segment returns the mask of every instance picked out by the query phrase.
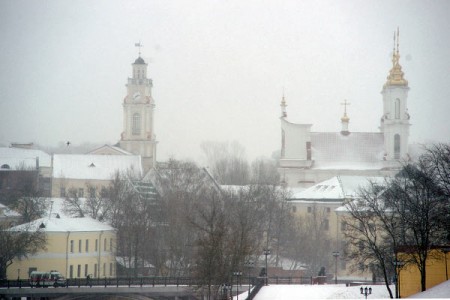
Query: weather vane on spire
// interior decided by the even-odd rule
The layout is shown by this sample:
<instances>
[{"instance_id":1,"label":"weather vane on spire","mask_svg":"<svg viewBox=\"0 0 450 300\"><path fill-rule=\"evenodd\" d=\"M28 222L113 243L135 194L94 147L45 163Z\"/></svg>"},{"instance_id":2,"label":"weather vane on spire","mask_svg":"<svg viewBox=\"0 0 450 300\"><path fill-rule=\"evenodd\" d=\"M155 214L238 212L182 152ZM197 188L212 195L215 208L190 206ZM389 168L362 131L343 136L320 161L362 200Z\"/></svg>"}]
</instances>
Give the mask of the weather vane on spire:
<instances>
[{"instance_id":1,"label":"weather vane on spire","mask_svg":"<svg viewBox=\"0 0 450 300\"><path fill-rule=\"evenodd\" d=\"M139 58L141 55L141 47L143 47L143 46L140 41L137 43L135 43L135 47L138 47L139 49Z\"/></svg>"}]
</instances>

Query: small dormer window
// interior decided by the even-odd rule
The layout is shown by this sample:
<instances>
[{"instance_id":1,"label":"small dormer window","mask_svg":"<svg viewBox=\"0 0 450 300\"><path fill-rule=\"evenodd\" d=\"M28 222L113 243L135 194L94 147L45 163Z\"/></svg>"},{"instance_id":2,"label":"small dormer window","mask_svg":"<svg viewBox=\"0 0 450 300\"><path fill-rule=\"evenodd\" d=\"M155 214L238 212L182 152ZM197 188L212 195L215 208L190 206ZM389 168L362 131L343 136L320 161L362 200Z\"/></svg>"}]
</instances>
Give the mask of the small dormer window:
<instances>
[{"instance_id":1,"label":"small dormer window","mask_svg":"<svg viewBox=\"0 0 450 300\"><path fill-rule=\"evenodd\" d=\"M92 163L88 166L91 167L95 167L95 165L96 164Z\"/></svg>"},{"instance_id":2,"label":"small dormer window","mask_svg":"<svg viewBox=\"0 0 450 300\"><path fill-rule=\"evenodd\" d=\"M3 164L0 168L3 169L10 169L10 166L7 164Z\"/></svg>"}]
</instances>

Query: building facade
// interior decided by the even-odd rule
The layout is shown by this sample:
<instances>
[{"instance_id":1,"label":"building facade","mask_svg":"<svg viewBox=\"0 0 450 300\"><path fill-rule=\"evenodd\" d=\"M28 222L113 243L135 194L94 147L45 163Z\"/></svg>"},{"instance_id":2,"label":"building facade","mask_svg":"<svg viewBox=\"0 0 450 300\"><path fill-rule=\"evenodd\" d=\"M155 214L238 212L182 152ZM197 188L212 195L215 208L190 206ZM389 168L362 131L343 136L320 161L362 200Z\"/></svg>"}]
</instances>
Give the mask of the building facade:
<instances>
[{"instance_id":1,"label":"building facade","mask_svg":"<svg viewBox=\"0 0 450 300\"><path fill-rule=\"evenodd\" d=\"M380 120L380 132L353 132L349 130L349 123L350 119L347 114L347 102L342 103L346 106L341 120L342 130L338 132L311 132L312 124L306 124L294 123L288 120L286 106L286 101L283 96L281 103L281 157L279 161L279 172L282 179L288 186L305 188L338 175L354 176L387 176L394 175L402 165L398 162L409 159L409 130L410 126L407 101L409 87L399 62L400 58L397 32L392 59L392 66L381 92L382 96L383 114Z\"/></svg>"},{"instance_id":2,"label":"building facade","mask_svg":"<svg viewBox=\"0 0 450 300\"><path fill-rule=\"evenodd\" d=\"M140 155L95 155L91 154L81 155L55 154L53 157L52 180L52 197L67 197L69 190L76 191L79 198L92 197L91 194L100 192L102 188L108 187L113 180L116 173L124 174L139 178L143 175L141 159Z\"/></svg>"},{"instance_id":3,"label":"building facade","mask_svg":"<svg viewBox=\"0 0 450 300\"><path fill-rule=\"evenodd\" d=\"M7 272L7 278L28 278L31 271L44 271L57 270L67 278L85 278L88 274L94 278L115 277L116 273L116 262L115 258L116 240L116 234L114 229L110 226L88 217L80 218L72 218L59 213L32 222L12 227L10 231L34 231L41 230L45 232L47 241L45 249L27 258L14 260L13 264L8 267Z\"/></svg>"},{"instance_id":4,"label":"building facade","mask_svg":"<svg viewBox=\"0 0 450 300\"><path fill-rule=\"evenodd\" d=\"M346 176L336 176L299 192L295 193L287 200L291 207L293 214L310 224L315 224L319 230L323 240L328 240L330 243L325 243L317 251L323 253L324 257L324 265L330 274L341 281L360 280L372 280L373 273L355 267L352 262L347 260L344 255L347 245L344 234L346 229L346 219L348 216L344 205L346 201L351 201L357 198L359 189L365 187L371 182L376 182L383 183L384 177Z\"/></svg>"}]
</instances>

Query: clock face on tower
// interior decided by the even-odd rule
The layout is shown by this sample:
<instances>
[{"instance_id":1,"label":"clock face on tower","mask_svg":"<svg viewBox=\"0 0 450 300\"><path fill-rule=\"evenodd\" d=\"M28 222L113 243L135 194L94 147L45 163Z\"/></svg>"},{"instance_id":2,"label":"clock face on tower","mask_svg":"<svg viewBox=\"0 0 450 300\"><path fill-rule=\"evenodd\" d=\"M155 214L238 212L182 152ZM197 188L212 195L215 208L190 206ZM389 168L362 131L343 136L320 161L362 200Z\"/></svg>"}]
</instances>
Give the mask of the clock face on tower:
<instances>
[{"instance_id":1,"label":"clock face on tower","mask_svg":"<svg viewBox=\"0 0 450 300\"><path fill-rule=\"evenodd\" d=\"M133 100L136 101L140 99L141 97L141 96L140 92L135 92L133 95Z\"/></svg>"}]
</instances>

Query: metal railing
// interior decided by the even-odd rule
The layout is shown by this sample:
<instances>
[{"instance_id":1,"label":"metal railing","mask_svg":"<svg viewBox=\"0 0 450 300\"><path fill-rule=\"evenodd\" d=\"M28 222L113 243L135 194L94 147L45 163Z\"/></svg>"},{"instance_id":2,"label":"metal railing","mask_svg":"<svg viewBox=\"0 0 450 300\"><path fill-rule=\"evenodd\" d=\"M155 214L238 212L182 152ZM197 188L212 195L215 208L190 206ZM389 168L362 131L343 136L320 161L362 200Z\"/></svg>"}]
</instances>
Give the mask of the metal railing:
<instances>
[{"instance_id":1,"label":"metal railing","mask_svg":"<svg viewBox=\"0 0 450 300\"><path fill-rule=\"evenodd\" d=\"M65 285L61 287L56 285L54 286L62 288L67 287L90 287L94 286L98 287L102 287L137 286L199 286L207 284L204 279L192 277L168 277L150 276L148 277L115 277L93 278L89 279L85 278L79 278L67 279ZM313 277L268 277L268 284L276 285L277 284L313 284ZM0 288L39 288L53 286L52 284L48 284L30 285L29 279L21 279L19 280L0 280ZM265 278L259 277L241 277L239 284L242 285L247 285L256 286Z\"/></svg>"}]
</instances>

